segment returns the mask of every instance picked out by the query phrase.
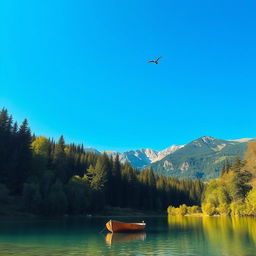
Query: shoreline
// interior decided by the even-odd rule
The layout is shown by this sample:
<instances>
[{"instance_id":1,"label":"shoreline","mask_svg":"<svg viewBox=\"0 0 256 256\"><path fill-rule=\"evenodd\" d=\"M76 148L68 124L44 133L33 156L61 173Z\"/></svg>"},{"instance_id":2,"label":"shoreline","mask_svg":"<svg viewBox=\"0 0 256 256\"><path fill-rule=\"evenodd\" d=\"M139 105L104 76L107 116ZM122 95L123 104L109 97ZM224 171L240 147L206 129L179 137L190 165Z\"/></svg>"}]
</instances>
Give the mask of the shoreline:
<instances>
[{"instance_id":1,"label":"shoreline","mask_svg":"<svg viewBox=\"0 0 256 256\"><path fill-rule=\"evenodd\" d=\"M103 211L97 212L89 212L82 214L75 214L77 215L70 214L66 214L57 216L53 215L48 216L48 215L33 214L15 209L5 209L4 211L0 211L0 217L3 218L26 218L30 219L37 218L77 218L81 217L82 218L92 218L96 217L101 218L111 217L122 218L130 218L135 217L133 218L148 217L168 217L168 214L164 212L156 211L141 210L128 208L112 207L106 207Z\"/></svg>"}]
</instances>

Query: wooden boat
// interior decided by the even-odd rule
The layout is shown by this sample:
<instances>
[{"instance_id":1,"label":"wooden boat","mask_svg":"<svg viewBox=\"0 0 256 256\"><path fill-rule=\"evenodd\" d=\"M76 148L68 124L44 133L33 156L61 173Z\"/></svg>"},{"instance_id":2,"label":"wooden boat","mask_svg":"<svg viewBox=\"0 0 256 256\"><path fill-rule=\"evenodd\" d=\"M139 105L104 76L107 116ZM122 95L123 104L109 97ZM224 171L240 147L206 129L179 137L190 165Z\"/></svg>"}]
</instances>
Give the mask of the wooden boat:
<instances>
[{"instance_id":1,"label":"wooden boat","mask_svg":"<svg viewBox=\"0 0 256 256\"><path fill-rule=\"evenodd\" d=\"M106 227L109 231L113 233L114 232L132 232L141 231L145 229L146 225L147 224L143 222L141 223L128 223L111 220L106 223Z\"/></svg>"},{"instance_id":2,"label":"wooden boat","mask_svg":"<svg viewBox=\"0 0 256 256\"><path fill-rule=\"evenodd\" d=\"M146 233L143 231L134 233L130 233L132 232L126 233L107 233L105 240L107 245L112 245L116 243L123 243L135 241L139 240L144 241L146 238Z\"/></svg>"}]
</instances>

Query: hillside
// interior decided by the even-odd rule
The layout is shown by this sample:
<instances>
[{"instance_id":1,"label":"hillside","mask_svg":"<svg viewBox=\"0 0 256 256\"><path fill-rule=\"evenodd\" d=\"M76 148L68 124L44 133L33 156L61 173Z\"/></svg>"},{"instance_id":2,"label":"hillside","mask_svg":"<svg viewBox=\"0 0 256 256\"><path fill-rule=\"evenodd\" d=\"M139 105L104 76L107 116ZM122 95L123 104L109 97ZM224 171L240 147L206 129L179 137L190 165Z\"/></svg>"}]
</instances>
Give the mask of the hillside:
<instances>
[{"instance_id":1,"label":"hillside","mask_svg":"<svg viewBox=\"0 0 256 256\"><path fill-rule=\"evenodd\" d=\"M220 175L220 170L226 158L230 158L232 160L238 154L242 159L247 147L248 141L252 140L250 139L236 140L232 141L219 139L207 136L204 136L189 143L182 148L169 155L158 161L149 165L149 167L152 167L155 172L166 175L181 178L187 178L191 179L200 178L206 180L216 178Z\"/></svg>"},{"instance_id":2,"label":"hillside","mask_svg":"<svg viewBox=\"0 0 256 256\"><path fill-rule=\"evenodd\" d=\"M166 156L173 153L183 147L183 145L181 146L173 145L162 151L159 151L151 149L140 149L127 151L122 153L114 152L115 151L105 152L110 156L114 156L118 154L119 158L122 163L128 162L130 163L132 167L136 168L141 169L145 168L146 166L162 159Z\"/></svg>"}]
</instances>

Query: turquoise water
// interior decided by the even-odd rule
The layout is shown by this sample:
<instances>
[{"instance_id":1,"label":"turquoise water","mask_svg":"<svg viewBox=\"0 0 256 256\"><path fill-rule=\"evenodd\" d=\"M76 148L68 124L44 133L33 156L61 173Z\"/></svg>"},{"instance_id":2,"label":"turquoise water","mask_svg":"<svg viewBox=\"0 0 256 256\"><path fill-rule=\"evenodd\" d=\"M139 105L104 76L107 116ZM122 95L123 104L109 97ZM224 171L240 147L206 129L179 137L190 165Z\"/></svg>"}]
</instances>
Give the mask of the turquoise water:
<instances>
[{"instance_id":1,"label":"turquoise water","mask_svg":"<svg viewBox=\"0 0 256 256\"><path fill-rule=\"evenodd\" d=\"M256 219L252 218L206 217L178 217L146 218L142 219L147 223L147 228L145 232L132 234L116 234L112 235L105 231L101 233L100 232L109 218L90 218L83 217L79 218L43 219L18 220L8 219L0 219L0 256L17 255L32 256L72 255L76 256L85 255L173 255L177 256L182 255L197 255L249 256L256 255ZM141 218L116 218L114 219L134 222L141 221Z\"/></svg>"}]
</instances>

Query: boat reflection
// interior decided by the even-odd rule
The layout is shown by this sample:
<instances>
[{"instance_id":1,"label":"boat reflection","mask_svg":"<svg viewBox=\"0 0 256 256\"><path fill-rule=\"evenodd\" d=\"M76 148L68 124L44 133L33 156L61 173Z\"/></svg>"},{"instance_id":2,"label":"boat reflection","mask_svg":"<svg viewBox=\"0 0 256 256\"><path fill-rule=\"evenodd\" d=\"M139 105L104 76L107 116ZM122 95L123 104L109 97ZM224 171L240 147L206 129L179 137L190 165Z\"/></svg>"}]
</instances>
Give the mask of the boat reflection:
<instances>
[{"instance_id":1,"label":"boat reflection","mask_svg":"<svg viewBox=\"0 0 256 256\"><path fill-rule=\"evenodd\" d=\"M123 243L140 240L143 241L146 239L146 233L144 232L138 232L134 233L107 233L106 238L105 236L105 241L107 245L112 245L116 243Z\"/></svg>"}]
</instances>

